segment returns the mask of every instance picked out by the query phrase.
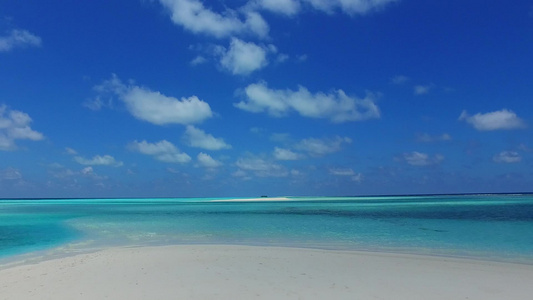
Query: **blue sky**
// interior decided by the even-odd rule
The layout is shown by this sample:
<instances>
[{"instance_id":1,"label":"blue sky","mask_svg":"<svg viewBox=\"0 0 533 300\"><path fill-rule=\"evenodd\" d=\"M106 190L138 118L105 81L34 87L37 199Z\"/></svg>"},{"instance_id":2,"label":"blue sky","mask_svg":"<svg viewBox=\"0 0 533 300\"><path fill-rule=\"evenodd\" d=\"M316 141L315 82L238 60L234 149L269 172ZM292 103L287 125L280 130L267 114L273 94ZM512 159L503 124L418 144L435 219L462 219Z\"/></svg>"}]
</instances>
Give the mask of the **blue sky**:
<instances>
[{"instance_id":1,"label":"blue sky","mask_svg":"<svg viewBox=\"0 0 533 300\"><path fill-rule=\"evenodd\" d=\"M283 195L350 195L490 192L533 192L533 4L529 1L301 0L141 0L47 1L23 0L0 2L0 197L183 197Z\"/></svg>"}]
</instances>

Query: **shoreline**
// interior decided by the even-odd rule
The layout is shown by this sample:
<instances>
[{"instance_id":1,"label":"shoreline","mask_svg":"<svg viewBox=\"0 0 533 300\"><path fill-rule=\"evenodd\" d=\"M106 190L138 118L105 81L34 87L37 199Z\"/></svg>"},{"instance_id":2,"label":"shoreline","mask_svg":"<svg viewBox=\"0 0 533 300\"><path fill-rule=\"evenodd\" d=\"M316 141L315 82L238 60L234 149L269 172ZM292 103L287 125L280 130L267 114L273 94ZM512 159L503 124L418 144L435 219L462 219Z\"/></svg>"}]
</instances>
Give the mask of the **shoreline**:
<instances>
[{"instance_id":1,"label":"shoreline","mask_svg":"<svg viewBox=\"0 0 533 300\"><path fill-rule=\"evenodd\" d=\"M106 297L113 299L248 299L252 298L267 299L373 299L525 299L533 293L533 265L458 258L381 252L353 251L260 246L204 245L174 245L168 246L115 247L59 257L0 267L0 299L102 299Z\"/></svg>"}]
</instances>

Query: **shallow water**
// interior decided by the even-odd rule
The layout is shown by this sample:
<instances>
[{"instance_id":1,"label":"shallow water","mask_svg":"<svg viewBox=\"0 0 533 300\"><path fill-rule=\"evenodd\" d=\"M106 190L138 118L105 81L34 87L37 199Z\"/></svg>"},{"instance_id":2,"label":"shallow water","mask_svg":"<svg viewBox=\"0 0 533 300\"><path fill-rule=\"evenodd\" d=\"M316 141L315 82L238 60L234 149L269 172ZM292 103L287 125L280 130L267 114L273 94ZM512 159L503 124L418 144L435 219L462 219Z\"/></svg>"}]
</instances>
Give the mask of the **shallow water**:
<instances>
[{"instance_id":1,"label":"shallow water","mask_svg":"<svg viewBox=\"0 0 533 300\"><path fill-rule=\"evenodd\" d=\"M464 195L460 196L345 197L295 197L287 201L265 202L213 202L214 198L168 199L118 199L0 200L0 256L4 257L61 246L79 250L116 245L217 244L269 245L351 250L367 250L450 256L533 263L533 195Z\"/></svg>"}]
</instances>

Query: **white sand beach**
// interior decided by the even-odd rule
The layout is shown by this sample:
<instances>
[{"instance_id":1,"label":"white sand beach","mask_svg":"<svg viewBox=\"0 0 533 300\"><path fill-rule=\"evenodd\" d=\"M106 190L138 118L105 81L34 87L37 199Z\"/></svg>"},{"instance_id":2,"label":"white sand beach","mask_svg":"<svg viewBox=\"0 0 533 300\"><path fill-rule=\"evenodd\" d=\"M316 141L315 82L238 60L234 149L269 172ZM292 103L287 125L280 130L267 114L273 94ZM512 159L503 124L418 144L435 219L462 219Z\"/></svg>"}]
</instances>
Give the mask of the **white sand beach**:
<instances>
[{"instance_id":1,"label":"white sand beach","mask_svg":"<svg viewBox=\"0 0 533 300\"><path fill-rule=\"evenodd\" d=\"M199 245L129 248L112 248L92 253L82 254L0 269L0 300L46 299L217 299L433 299L529 299L533 293L533 265L529 265L397 254L268 247Z\"/></svg>"},{"instance_id":2,"label":"white sand beach","mask_svg":"<svg viewBox=\"0 0 533 300\"><path fill-rule=\"evenodd\" d=\"M211 202L255 202L259 201L263 202L276 201L286 201L290 200L289 198L285 197L262 197L258 198L239 198L223 199L219 199L209 201Z\"/></svg>"}]
</instances>

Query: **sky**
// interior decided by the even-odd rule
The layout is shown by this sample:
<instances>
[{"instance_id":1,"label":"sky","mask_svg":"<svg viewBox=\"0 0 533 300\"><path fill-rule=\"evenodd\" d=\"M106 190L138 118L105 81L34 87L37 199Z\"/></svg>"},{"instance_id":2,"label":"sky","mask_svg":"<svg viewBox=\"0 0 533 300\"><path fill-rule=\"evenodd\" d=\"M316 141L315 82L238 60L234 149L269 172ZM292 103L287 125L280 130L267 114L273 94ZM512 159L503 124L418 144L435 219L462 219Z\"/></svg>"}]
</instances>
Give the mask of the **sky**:
<instances>
[{"instance_id":1,"label":"sky","mask_svg":"<svg viewBox=\"0 0 533 300\"><path fill-rule=\"evenodd\" d=\"M124 0L58 1L17 0L0 2L0 197L225 197L322 195L326 196L457 193L533 192L533 5L531 1L423 0Z\"/></svg>"}]
</instances>

